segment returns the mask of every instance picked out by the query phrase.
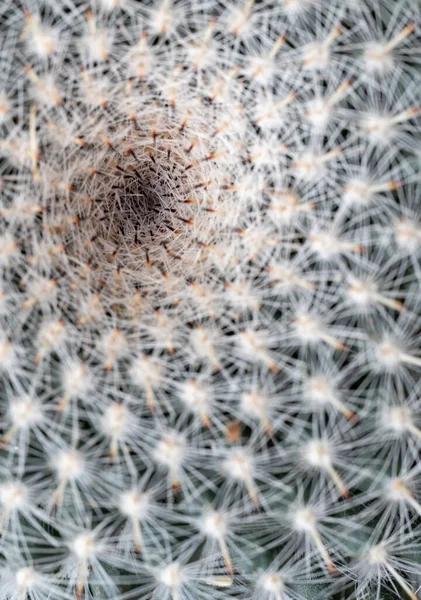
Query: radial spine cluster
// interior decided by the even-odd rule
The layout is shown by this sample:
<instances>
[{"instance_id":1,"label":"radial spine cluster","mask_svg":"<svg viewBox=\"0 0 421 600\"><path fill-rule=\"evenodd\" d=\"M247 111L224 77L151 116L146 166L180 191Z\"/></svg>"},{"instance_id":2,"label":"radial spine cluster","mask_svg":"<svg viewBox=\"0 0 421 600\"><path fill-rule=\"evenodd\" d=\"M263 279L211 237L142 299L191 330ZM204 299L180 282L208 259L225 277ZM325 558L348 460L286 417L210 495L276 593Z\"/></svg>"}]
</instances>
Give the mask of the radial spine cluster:
<instances>
[{"instance_id":1,"label":"radial spine cluster","mask_svg":"<svg viewBox=\"0 0 421 600\"><path fill-rule=\"evenodd\" d=\"M421 266L421 7L414 0L2 0L0 14L0 600L229 600L421 600Z\"/></svg>"}]
</instances>

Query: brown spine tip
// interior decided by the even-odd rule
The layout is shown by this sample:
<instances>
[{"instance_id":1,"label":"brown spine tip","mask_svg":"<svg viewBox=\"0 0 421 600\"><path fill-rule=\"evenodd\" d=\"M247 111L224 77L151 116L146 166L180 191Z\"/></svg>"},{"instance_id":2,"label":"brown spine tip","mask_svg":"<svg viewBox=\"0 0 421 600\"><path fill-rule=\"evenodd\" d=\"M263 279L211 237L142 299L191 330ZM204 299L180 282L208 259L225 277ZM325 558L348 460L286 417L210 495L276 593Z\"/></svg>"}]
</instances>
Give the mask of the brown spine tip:
<instances>
[{"instance_id":1,"label":"brown spine tip","mask_svg":"<svg viewBox=\"0 0 421 600\"><path fill-rule=\"evenodd\" d=\"M327 567L330 574L334 577L340 576L339 575L339 573L337 569L333 563L332 562L328 562L330 563L327 563Z\"/></svg>"},{"instance_id":2,"label":"brown spine tip","mask_svg":"<svg viewBox=\"0 0 421 600\"><path fill-rule=\"evenodd\" d=\"M347 417L349 420L353 425L357 425L360 423L360 419L358 415L354 412L350 411Z\"/></svg>"},{"instance_id":3,"label":"brown spine tip","mask_svg":"<svg viewBox=\"0 0 421 600\"><path fill-rule=\"evenodd\" d=\"M226 437L229 442L234 443L239 442L241 438L241 423L239 422L234 422L227 426Z\"/></svg>"},{"instance_id":4,"label":"brown spine tip","mask_svg":"<svg viewBox=\"0 0 421 600\"><path fill-rule=\"evenodd\" d=\"M212 428L211 427L211 421L209 417L210 416L204 415L202 418L202 422L204 427L208 429Z\"/></svg>"},{"instance_id":5,"label":"brown spine tip","mask_svg":"<svg viewBox=\"0 0 421 600\"><path fill-rule=\"evenodd\" d=\"M336 349L340 351L349 351L349 347L345 344L341 342L338 341L335 345L335 349Z\"/></svg>"}]
</instances>

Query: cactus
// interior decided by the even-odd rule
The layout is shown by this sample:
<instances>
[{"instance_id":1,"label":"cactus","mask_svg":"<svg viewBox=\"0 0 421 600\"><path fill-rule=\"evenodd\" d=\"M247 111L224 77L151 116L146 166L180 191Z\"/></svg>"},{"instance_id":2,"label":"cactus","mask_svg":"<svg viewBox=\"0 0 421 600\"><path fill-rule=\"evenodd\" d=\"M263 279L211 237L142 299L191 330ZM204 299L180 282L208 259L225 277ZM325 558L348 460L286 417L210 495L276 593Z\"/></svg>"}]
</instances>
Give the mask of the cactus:
<instances>
[{"instance_id":1,"label":"cactus","mask_svg":"<svg viewBox=\"0 0 421 600\"><path fill-rule=\"evenodd\" d=\"M0 271L0 600L53 599L172 600L364 600L421 599L420 352L421 163L420 5L410 0L4 0L0 8Z\"/></svg>"}]
</instances>

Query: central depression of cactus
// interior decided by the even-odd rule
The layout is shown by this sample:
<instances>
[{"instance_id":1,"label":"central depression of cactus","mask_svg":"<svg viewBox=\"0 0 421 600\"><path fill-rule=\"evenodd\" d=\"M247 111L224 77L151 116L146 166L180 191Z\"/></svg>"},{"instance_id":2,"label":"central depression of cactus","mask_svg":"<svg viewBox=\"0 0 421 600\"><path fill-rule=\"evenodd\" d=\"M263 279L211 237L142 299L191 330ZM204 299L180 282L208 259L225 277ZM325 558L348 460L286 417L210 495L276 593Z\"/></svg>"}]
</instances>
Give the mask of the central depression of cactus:
<instances>
[{"instance_id":1,"label":"central depression of cactus","mask_svg":"<svg viewBox=\"0 0 421 600\"><path fill-rule=\"evenodd\" d=\"M5 0L0 10L0 164L0 600L96 599L129 600L378 600L419 599L421 550L420 407L420 266L421 246L419 8L412 0L255 0L210 2L206 0L26 0L21 4Z\"/></svg>"},{"instance_id":2,"label":"central depression of cactus","mask_svg":"<svg viewBox=\"0 0 421 600\"><path fill-rule=\"evenodd\" d=\"M48 125L57 139L47 139L40 155L51 155L53 165L34 158L35 181L49 181L49 189L55 196L48 199L48 211L40 224L43 232L48 231L57 250L65 249L65 253L56 260L64 261L63 268L72 265L72 274L79 278L70 282L80 292L81 286L93 295L94 313L98 307L96 294L103 288L108 308L119 313L119 317L129 319L132 303L155 307L187 301L189 285L196 285L200 296L200 285L209 281L215 269L215 256L210 256L212 247L225 239L230 240L239 211L233 204L233 194L228 185L244 167L244 158L239 150L244 126L239 130L237 114L225 110L211 99L203 97L191 87L191 73L173 65L164 89L158 92L142 78L119 81L111 101L97 97L98 106L81 137L73 135L73 121L64 128L53 122ZM227 132L229 119L234 120L237 129ZM91 92L93 84L84 73L86 84ZM68 143L73 145L71 156L68 151ZM130 298L136 290L140 295ZM221 125L223 116L228 121ZM61 105L61 96L55 100Z\"/></svg>"}]
</instances>

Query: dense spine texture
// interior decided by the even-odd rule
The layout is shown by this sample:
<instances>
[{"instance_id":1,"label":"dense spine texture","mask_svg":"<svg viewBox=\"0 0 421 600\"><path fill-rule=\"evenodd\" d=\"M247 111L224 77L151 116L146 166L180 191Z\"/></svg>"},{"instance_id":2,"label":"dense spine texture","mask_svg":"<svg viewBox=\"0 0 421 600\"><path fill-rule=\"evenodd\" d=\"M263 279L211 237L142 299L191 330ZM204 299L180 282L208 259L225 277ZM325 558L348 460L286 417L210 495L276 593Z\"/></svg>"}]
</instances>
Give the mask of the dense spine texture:
<instances>
[{"instance_id":1,"label":"dense spine texture","mask_svg":"<svg viewBox=\"0 0 421 600\"><path fill-rule=\"evenodd\" d=\"M421 13L417 0L1 0L0 19L0 600L94 599L131 600L364 600L421 599L420 352L421 160Z\"/></svg>"}]
</instances>

